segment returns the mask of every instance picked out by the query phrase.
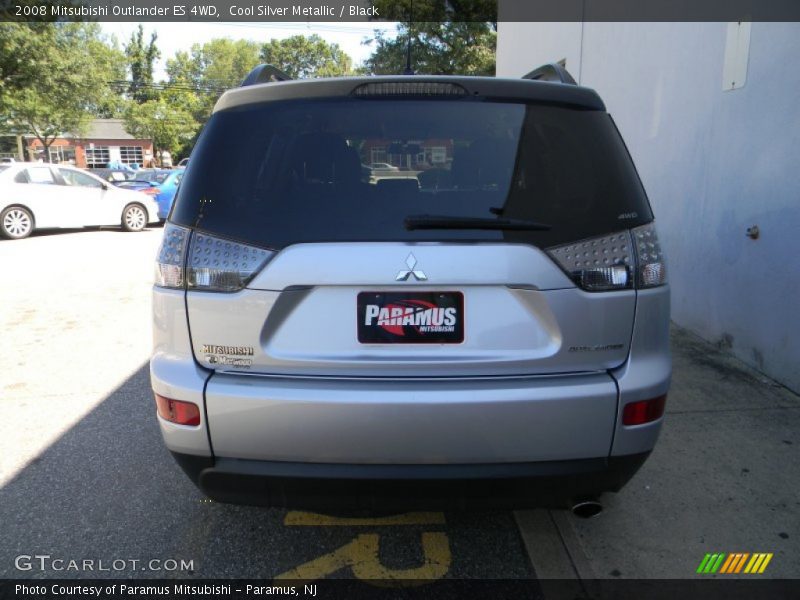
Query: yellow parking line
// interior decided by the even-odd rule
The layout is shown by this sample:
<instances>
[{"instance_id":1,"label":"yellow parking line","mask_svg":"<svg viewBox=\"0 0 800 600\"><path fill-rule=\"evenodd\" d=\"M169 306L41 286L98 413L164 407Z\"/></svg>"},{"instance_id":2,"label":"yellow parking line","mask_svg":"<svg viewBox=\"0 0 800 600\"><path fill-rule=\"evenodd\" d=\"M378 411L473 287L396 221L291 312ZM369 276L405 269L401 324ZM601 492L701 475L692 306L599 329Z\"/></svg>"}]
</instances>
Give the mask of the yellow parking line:
<instances>
[{"instance_id":1,"label":"yellow parking line","mask_svg":"<svg viewBox=\"0 0 800 600\"><path fill-rule=\"evenodd\" d=\"M382 517L367 518L339 517L301 511L290 511L285 515L284 526L388 526L411 525L440 525L445 524L444 512L412 512Z\"/></svg>"},{"instance_id":2,"label":"yellow parking line","mask_svg":"<svg viewBox=\"0 0 800 600\"><path fill-rule=\"evenodd\" d=\"M421 537L424 558L421 566L405 569L392 569L381 564L379 556L379 534L360 534L354 540L330 553L321 556L276 576L275 580L295 580L301 582L313 581L330 575L344 568L350 568L355 577L378 586L398 586L419 585L442 578L449 570L452 558L447 535L442 532L424 532Z\"/></svg>"}]
</instances>

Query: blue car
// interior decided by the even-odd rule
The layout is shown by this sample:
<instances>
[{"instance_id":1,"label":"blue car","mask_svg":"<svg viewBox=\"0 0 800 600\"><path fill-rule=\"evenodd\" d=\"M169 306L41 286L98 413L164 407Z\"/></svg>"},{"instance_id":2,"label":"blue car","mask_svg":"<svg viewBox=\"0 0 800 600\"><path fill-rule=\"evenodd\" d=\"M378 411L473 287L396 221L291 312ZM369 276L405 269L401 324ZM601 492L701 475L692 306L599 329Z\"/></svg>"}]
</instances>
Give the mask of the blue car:
<instances>
[{"instance_id":1,"label":"blue car","mask_svg":"<svg viewBox=\"0 0 800 600\"><path fill-rule=\"evenodd\" d=\"M163 170L159 169L144 169L136 172L133 180L116 183L118 187L144 192L152 196L158 204L158 217L162 220L166 219L170 210L179 184L186 169Z\"/></svg>"}]
</instances>

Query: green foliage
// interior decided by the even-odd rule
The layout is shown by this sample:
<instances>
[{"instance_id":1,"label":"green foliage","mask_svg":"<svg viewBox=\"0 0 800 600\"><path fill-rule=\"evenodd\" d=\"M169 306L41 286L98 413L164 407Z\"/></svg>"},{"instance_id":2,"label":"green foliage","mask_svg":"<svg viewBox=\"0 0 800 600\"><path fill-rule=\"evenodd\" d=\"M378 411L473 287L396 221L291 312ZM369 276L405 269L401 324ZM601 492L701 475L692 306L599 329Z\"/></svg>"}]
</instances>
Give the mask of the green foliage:
<instances>
[{"instance_id":1,"label":"green foliage","mask_svg":"<svg viewBox=\"0 0 800 600\"><path fill-rule=\"evenodd\" d=\"M170 105L191 115L195 123L193 133L199 132L201 126L208 118L219 96L227 89L238 86L253 67L259 63L260 44L244 40L214 39L202 44L194 44L189 52L178 51L172 59L168 59L166 67L168 80L164 88L163 96ZM177 149L178 156L187 156L194 142L194 136L183 140Z\"/></svg>"},{"instance_id":2,"label":"green foliage","mask_svg":"<svg viewBox=\"0 0 800 600\"><path fill-rule=\"evenodd\" d=\"M270 64L285 72L292 78L328 77L348 75L352 73L352 59L336 44L330 44L315 34L307 37L300 35L293 36L282 40L272 40L264 45L261 51L261 62Z\"/></svg>"},{"instance_id":3,"label":"green foliage","mask_svg":"<svg viewBox=\"0 0 800 600\"><path fill-rule=\"evenodd\" d=\"M167 82L154 82L154 66L160 55L154 32L148 40L142 25L121 48L115 39L102 36L98 24L80 23L0 23L0 130L36 135L46 147L63 134L82 134L92 117L124 117L128 131L137 137L152 138L157 149L181 156L187 156L197 134L222 92L238 85L257 64L264 62L272 64L295 78L335 76L353 74L352 59L336 44L329 44L317 35L307 36L299 35L262 44L245 40L215 39L180 52L166 62Z\"/></svg>"},{"instance_id":4,"label":"green foliage","mask_svg":"<svg viewBox=\"0 0 800 600\"><path fill-rule=\"evenodd\" d=\"M0 113L9 99L14 93L24 89L34 83L42 71L44 62L39 48L47 48L52 46L55 36L55 27L50 23L0 23Z\"/></svg>"},{"instance_id":5,"label":"green foliage","mask_svg":"<svg viewBox=\"0 0 800 600\"><path fill-rule=\"evenodd\" d=\"M192 139L195 134L198 124L191 113L179 106L173 104L164 97L160 97L140 104L135 102L130 104L124 116L126 130L132 135L138 138L152 139L157 153L161 160L163 151L168 151L174 155L178 153L180 149Z\"/></svg>"},{"instance_id":6,"label":"green foliage","mask_svg":"<svg viewBox=\"0 0 800 600\"><path fill-rule=\"evenodd\" d=\"M408 42L411 38L411 67L418 74L471 75L494 75L495 67L497 4L496 0L391 0L372 0L382 18L400 21L397 38L388 39L379 32L367 44L375 46L373 53L365 62L365 71L374 74L402 74L406 67Z\"/></svg>"},{"instance_id":7,"label":"green foliage","mask_svg":"<svg viewBox=\"0 0 800 600\"><path fill-rule=\"evenodd\" d=\"M3 74L2 94L0 98L0 128L35 135L46 148L60 135L69 133L79 135L83 132L93 115L112 113L118 109L119 100L111 91L107 83L121 69L121 55L101 34L97 23L60 23L0 23L0 52Z\"/></svg>"},{"instance_id":8,"label":"green foliage","mask_svg":"<svg viewBox=\"0 0 800 600\"><path fill-rule=\"evenodd\" d=\"M153 75L154 62L161 56L156 44L157 34L152 32L149 43L144 42L144 27L140 24L138 29L131 37L124 49L130 73L130 83L128 91L130 97L133 101L141 104L157 97L157 92L153 87L154 82Z\"/></svg>"},{"instance_id":9,"label":"green foliage","mask_svg":"<svg viewBox=\"0 0 800 600\"><path fill-rule=\"evenodd\" d=\"M163 94L169 105L191 115L196 123L195 132L207 120L218 98L225 90L239 86L252 69L259 64L265 62L274 65L294 78L344 75L351 72L352 59L337 45L328 43L315 34L309 37L299 35L282 40L273 40L263 45L247 40L214 39L202 44L194 44L189 52L180 51L167 61L166 69L168 77ZM190 139L179 145L178 156L187 156L194 140Z\"/></svg>"},{"instance_id":10,"label":"green foliage","mask_svg":"<svg viewBox=\"0 0 800 600\"><path fill-rule=\"evenodd\" d=\"M402 74L406 68L408 40L411 36L411 67L418 74L469 75L494 75L495 65L496 33L488 23L462 22L424 22L411 24L400 24L397 37L389 40L379 32L371 42L376 47L373 53L365 62L365 67L368 72L374 74Z\"/></svg>"}]
</instances>

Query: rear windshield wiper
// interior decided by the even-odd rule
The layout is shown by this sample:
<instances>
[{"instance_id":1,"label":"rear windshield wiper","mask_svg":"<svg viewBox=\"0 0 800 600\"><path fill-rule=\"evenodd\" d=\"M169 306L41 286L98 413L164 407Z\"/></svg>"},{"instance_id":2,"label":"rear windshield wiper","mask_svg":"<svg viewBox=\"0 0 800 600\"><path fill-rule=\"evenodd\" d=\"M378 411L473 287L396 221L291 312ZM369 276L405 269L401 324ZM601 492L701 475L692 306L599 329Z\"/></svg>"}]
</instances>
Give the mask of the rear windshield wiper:
<instances>
[{"instance_id":1,"label":"rear windshield wiper","mask_svg":"<svg viewBox=\"0 0 800 600\"><path fill-rule=\"evenodd\" d=\"M482 230L513 230L546 231L551 229L551 225L524 220L446 216L438 215L413 215L405 218L405 228L410 231L415 230L469 229Z\"/></svg>"}]
</instances>

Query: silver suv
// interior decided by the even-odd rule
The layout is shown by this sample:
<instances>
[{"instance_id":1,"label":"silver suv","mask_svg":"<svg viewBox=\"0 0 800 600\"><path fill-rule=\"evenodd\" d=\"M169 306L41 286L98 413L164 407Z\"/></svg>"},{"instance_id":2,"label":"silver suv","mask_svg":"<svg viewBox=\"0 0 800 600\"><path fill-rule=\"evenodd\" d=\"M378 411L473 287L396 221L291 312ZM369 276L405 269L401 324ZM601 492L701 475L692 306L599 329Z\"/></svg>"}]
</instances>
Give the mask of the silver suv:
<instances>
[{"instance_id":1,"label":"silver suv","mask_svg":"<svg viewBox=\"0 0 800 600\"><path fill-rule=\"evenodd\" d=\"M447 503L511 506L558 503L620 489L643 463L657 441L672 370L668 344L669 298L665 266L648 201L624 143L597 93L574 84L557 66L522 79L411 76L275 81L270 68L260 67L239 88L223 94L195 147L163 236L154 291L154 347L150 372L163 439L179 464L206 494L219 501L276 505L411 506ZM397 167L377 174L367 166L378 162Z\"/></svg>"}]
</instances>

